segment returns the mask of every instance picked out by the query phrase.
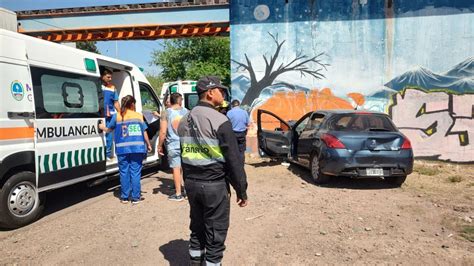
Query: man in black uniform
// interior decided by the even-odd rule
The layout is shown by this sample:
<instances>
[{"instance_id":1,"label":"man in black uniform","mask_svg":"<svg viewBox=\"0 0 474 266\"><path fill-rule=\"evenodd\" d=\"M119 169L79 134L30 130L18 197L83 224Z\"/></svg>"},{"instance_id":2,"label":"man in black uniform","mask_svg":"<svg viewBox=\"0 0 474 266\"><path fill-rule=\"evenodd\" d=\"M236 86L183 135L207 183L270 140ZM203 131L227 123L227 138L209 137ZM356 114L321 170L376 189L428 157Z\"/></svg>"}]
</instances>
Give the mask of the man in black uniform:
<instances>
[{"instance_id":1,"label":"man in black uniform","mask_svg":"<svg viewBox=\"0 0 474 266\"><path fill-rule=\"evenodd\" d=\"M192 110L181 119L178 129L178 134L180 138L183 174L185 181L185 186L190 206L191 231L189 251L191 259L191 264L198 264L205 259L207 265L220 265L225 247L224 243L229 225L230 203L230 192L229 183L236 190L237 204L241 207L247 206L247 182L243 164L239 158L239 150L236 138L230 122L225 115L218 112L215 108L223 103L227 87L223 86L217 77L207 76L199 80L196 87L200 102Z\"/></svg>"}]
</instances>

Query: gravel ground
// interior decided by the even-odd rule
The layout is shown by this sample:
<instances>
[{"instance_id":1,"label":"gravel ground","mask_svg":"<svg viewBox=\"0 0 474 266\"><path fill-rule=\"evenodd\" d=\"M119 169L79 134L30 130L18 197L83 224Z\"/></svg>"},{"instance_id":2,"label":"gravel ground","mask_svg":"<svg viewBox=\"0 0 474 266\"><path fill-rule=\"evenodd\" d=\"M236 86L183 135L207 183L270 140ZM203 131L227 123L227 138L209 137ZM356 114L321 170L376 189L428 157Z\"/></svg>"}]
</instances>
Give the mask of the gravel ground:
<instances>
[{"instance_id":1,"label":"gravel ground","mask_svg":"<svg viewBox=\"0 0 474 266\"><path fill-rule=\"evenodd\" d=\"M309 173L300 167L281 165L280 162L249 158L246 168L249 184L249 206L241 209L232 201L231 222L223 264L227 265L378 264L409 264L474 265L474 203L474 165L457 165L417 161L415 171L401 188L389 188L382 180L374 179L355 180L340 178L323 187L313 185L309 179ZM0 232L0 264L56 264L187 265L189 207L187 202L171 202L167 200L172 182L170 173L152 172L145 175L142 181L142 189L145 200L136 206L121 204L118 199L118 184L116 180L91 188L81 184L48 193L45 215L38 221L21 229Z\"/></svg>"}]
</instances>

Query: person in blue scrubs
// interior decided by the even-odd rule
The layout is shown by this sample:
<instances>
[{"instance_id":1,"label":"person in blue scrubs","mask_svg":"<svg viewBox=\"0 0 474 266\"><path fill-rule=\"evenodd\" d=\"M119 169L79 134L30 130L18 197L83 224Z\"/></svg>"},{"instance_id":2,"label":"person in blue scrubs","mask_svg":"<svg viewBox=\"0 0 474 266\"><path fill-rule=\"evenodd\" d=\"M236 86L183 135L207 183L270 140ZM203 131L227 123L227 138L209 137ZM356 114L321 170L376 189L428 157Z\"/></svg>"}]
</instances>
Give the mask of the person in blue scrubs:
<instances>
[{"instance_id":1,"label":"person in blue scrubs","mask_svg":"<svg viewBox=\"0 0 474 266\"><path fill-rule=\"evenodd\" d=\"M121 194L120 198L122 203L127 203L131 199L132 204L138 204L141 199L140 193L141 189L140 178L141 180L142 161L146 156L147 150L149 153L152 149L146 130L147 127L142 114L135 112L135 105L136 101L133 96L129 95L122 98L120 113L114 114L110 122L105 127L102 123L98 127L106 132L109 132L115 129L115 145L119 168L121 188Z\"/></svg>"},{"instance_id":2,"label":"person in blue scrubs","mask_svg":"<svg viewBox=\"0 0 474 266\"><path fill-rule=\"evenodd\" d=\"M110 123L112 117L120 108L118 101L119 97L116 91L115 86L111 83L112 79L112 71L104 68L101 73L102 90L104 101L104 112L106 123ZM111 159L114 157L112 153L113 137L112 133L106 133L106 155L107 159Z\"/></svg>"}]
</instances>

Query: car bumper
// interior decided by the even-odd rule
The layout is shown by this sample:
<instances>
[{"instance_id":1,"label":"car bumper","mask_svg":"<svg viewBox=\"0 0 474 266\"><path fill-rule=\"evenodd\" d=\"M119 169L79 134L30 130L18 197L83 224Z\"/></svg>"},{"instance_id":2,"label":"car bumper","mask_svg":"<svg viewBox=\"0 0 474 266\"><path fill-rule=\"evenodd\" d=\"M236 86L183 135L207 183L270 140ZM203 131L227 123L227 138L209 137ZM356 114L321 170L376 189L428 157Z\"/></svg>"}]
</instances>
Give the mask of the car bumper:
<instances>
[{"instance_id":1,"label":"car bumper","mask_svg":"<svg viewBox=\"0 0 474 266\"><path fill-rule=\"evenodd\" d=\"M373 177L382 176L386 177L395 176L405 176L411 173L413 169L413 154L412 150L386 151L372 151L368 150L356 151L352 151L345 149L325 149L322 154L322 159L320 162L321 170L325 175L357 177ZM372 175L367 173L367 169L375 169L373 168L383 169L383 175Z\"/></svg>"}]
</instances>

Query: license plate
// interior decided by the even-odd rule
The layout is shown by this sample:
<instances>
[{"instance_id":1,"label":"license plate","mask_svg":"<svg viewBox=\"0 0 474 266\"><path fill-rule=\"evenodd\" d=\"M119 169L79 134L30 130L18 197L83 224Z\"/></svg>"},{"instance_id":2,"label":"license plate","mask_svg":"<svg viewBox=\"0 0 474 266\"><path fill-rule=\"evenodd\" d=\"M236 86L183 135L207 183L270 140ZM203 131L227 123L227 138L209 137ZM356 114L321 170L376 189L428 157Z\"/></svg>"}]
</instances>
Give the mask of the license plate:
<instances>
[{"instance_id":1,"label":"license plate","mask_svg":"<svg viewBox=\"0 0 474 266\"><path fill-rule=\"evenodd\" d=\"M366 175L369 176L383 176L383 169L381 168L367 168L366 171Z\"/></svg>"}]
</instances>

